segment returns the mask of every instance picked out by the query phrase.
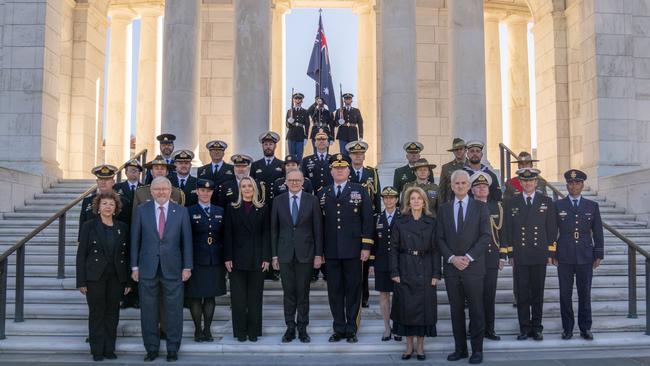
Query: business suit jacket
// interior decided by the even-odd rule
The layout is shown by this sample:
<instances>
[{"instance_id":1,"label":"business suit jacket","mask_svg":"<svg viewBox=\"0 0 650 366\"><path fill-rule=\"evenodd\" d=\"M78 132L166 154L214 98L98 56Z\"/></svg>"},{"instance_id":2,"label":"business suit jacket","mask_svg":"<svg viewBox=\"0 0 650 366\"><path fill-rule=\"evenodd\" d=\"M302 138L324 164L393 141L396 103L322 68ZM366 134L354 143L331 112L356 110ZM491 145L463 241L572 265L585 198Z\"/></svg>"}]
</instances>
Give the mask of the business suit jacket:
<instances>
[{"instance_id":1,"label":"business suit jacket","mask_svg":"<svg viewBox=\"0 0 650 366\"><path fill-rule=\"evenodd\" d=\"M437 217L438 221L437 229L438 243L443 257L445 276L450 275L484 275L486 267L485 262L485 254L491 239L490 215L487 204L470 198L467 207L463 226L459 233L456 230L454 212L454 200L445 203L439 208ZM460 271L454 266L447 261L452 255L459 256L463 256L468 253L474 260L464 271Z\"/></svg>"},{"instance_id":2,"label":"business suit jacket","mask_svg":"<svg viewBox=\"0 0 650 366\"><path fill-rule=\"evenodd\" d=\"M260 208L252 207L251 212L247 214L243 204L239 207L235 207L228 203L226 210L224 224L224 261L233 261L233 268L238 270L255 271L261 271L261 266L262 262L271 262L270 229L270 214L268 206L265 205Z\"/></svg>"},{"instance_id":3,"label":"business suit jacket","mask_svg":"<svg viewBox=\"0 0 650 366\"><path fill-rule=\"evenodd\" d=\"M82 226L76 259L76 287L87 287L87 281L98 281L111 261L114 266L116 274L120 282L125 283L129 280L130 275L129 256L129 236L128 227L125 223L115 220L114 225L117 230L119 238L118 242L109 242L104 233L104 229L102 225L101 217L86 221ZM113 253L113 258L109 262L108 253ZM112 251L108 248L112 245Z\"/></svg>"},{"instance_id":4,"label":"business suit jacket","mask_svg":"<svg viewBox=\"0 0 650 366\"><path fill-rule=\"evenodd\" d=\"M131 230L131 266L138 267L140 277L144 279L154 279L160 264L162 278L169 280L180 280L182 276L182 269L193 269L193 255L191 226L189 216L186 208L170 201L168 207L163 239L159 239L158 226L155 215L156 205L154 201L149 201L136 208Z\"/></svg>"},{"instance_id":5,"label":"business suit jacket","mask_svg":"<svg viewBox=\"0 0 650 366\"><path fill-rule=\"evenodd\" d=\"M297 261L301 263L311 263L315 256L323 256L323 240L322 217L318 199L310 193L302 192L299 205L297 223L293 225L290 209L293 195L289 192L285 192L274 199L271 216L271 248L273 257L277 257L280 263L291 263L295 255Z\"/></svg>"},{"instance_id":6,"label":"business suit jacket","mask_svg":"<svg viewBox=\"0 0 650 366\"><path fill-rule=\"evenodd\" d=\"M568 197L555 202L557 222L559 229L559 236L557 242L557 258L560 263L567 264L587 264L592 263L597 259L604 259L604 239L602 222L599 210L599 206L597 202L586 199L583 197L579 200L578 208L574 208L572 203Z\"/></svg>"}]
</instances>

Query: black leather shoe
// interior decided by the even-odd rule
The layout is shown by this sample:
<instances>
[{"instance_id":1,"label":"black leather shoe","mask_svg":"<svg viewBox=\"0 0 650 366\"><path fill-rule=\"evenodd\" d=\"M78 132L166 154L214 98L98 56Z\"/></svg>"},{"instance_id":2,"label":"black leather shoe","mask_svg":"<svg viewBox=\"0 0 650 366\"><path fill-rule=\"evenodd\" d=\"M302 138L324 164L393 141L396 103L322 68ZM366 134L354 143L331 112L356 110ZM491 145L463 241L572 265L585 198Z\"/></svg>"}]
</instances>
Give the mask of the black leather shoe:
<instances>
[{"instance_id":1,"label":"black leather shoe","mask_svg":"<svg viewBox=\"0 0 650 366\"><path fill-rule=\"evenodd\" d=\"M469 360L469 363L472 364L478 364L482 363L483 359L483 355L482 352L473 352Z\"/></svg>"},{"instance_id":2,"label":"black leather shoe","mask_svg":"<svg viewBox=\"0 0 650 366\"><path fill-rule=\"evenodd\" d=\"M203 335L201 331L197 329L194 333L194 342L202 342L203 340Z\"/></svg>"},{"instance_id":3,"label":"black leather shoe","mask_svg":"<svg viewBox=\"0 0 650 366\"><path fill-rule=\"evenodd\" d=\"M102 361L104 360L104 356L102 355L93 355L93 361Z\"/></svg>"},{"instance_id":4,"label":"black leather shoe","mask_svg":"<svg viewBox=\"0 0 650 366\"><path fill-rule=\"evenodd\" d=\"M244 342L248 339L247 338L243 336L241 337L237 337L237 340L240 342Z\"/></svg>"},{"instance_id":5,"label":"black leather shoe","mask_svg":"<svg viewBox=\"0 0 650 366\"><path fill-rule=\"evenodd\" d=\"M369 303L367 302L363 302L362 304L362 308L369 308Z\"/></svg>"},{"instance_id":6,"label":"black leather shoe","mask_svg":"<svg viewBox=\"0 0 650 366\"><path fill-rule=\"evenodd\" d=\"M147 353L144 359L145 362L151 362L158 358L159 354L158 352L147 352Z\"/></svg>"},{"instance_id":7,"label":"black leather shoe","mask_svg":"<svg viewBox=\"0 0 650 366\"><path fill-rule=\"evenodd\" d=\"M256 342L258 341L258 337L256 336L248 336L248 340L252 342Z\"/></svg>"},{"instance_id":8,"label":"black leather shoe","mask_svg":"<svg viewBox=\"0 0 650 366\"><path fill-rule=\"evenodd\" d=\"M564 331L566 332L562 332L561 338L564 340L568 340L572 338L573 334L572 332L568 332Z\"/></svg>"},{"instance_id":9,"label":"black leather shoe","mask_svg":"<svg viewBox=\"0 0 650 366\"><path fill-rule=\"evenodd\" d=\"M489 331L485 333L485 338L495 341L500 341L501 339L501 337L497 335L494 331Z\"/></svg>"},{"instance_id":10,"label":"black leather shoe","mask_svg":"<svg viewBox=\"0 0 650 366\"><path fill-rule=\"evenodd\" d=\"M176 351L168 351L167 354L166 358L167 362L174 362L178 360L178 356Z\"/></svg>"},{"instance_id":11,"label":"black leather shoe","mask_svg":"<svg viewBox=\"0 0 650 366\"><path fill-rule=\"evenodd\" d=\"M330 342L338 342L343 338L342 335L338 334L339 333L335 333L331 335L328 340Z\"/></svg>"},{"instance_id":12,"label":"black leather shoe","mask_svg":"<svg viewBox=\"0 0 650 366\"><path fill-rule=\"evenodd\" d=\"M117 357L115 353L113 352L109 352L111 353L107 353L103 355L105 359L114 360L112 359L117 359Z\"/></svg>"},{"instance_id":13,"label":"black leather shoe","mask_svg":"<svg viewBox=\"0 0 650 366\"><path fill-rule=\"evenodd\" d=\"M167 337L166 333L162 330L160 330L160 338L159 336L160 340L166 340L167 338Z\"/></svg>"},{"instance_id":14,"label":"black leather shoe","mask_svg":"<svg viewBox=\"0 0 650 366\"><path fill-rule=\"evenodd\" d=\"M426 355L424 354L416 354L416 359L422 361L422 360L426 360Z\"/></svg>"},{"instance_id":15,"label":"black leather shoe","mask_svg":"<svg viewBox=\"0 0 650 366\"><path fill-rule=\"evenodd\" d=\"M301 343L310 343L311 341L311 339L306 330L300 330L299 333L298 337Z\"/></svg>"},{"instance_id":16,"label":"black leather shoe","mask_svg":"<svg viewBox=\"0 0 650 366\"><path fill-rule=\"evenodd\" d=\"M213 336L212 336L210 328L207 328L203 330L203 341L206 342L213 342L214 340Z\"/></svg>"},{"instance_id":17,"label":"black leather shoe","mask_svg":"<svg viewBox=\"0 0 650 366\"><path fill-rule=\"evenodd\" d=\"M525 333L520 333L517 337L516 339L521 341L522 340L526 340L528 339L528 335Z\"/></svg>"},{"instance_id":18,"label":"black leather shoe","mask_svg":"<svg viewBox=\"0 0 650 366\"><path fill-rule=\"evenodd\" d=\"M392 335L390 332L388 336L382 336L381 340L382 342L389 341L392 339Z\"/></svg>"},{"instance_id":19,"label":"black leather shoe","mask_svg":"<svg viewBox=\"0 0 650 366\"><path fill-rule=\"evenodd\" d=\"M282 337L282 343L288 343L294 340L296 337L295 329L291 328L287 328L287 329Z\"/></svg>"},{"instance_id":20,"label":"black leather shoe","mask_svg":"<svg viewBox=\"0 0 650 366\"><path fill-rule=\"evenodd\" d=\"M347 336L347 342L350 343L356 343L358 342L358 338L357 338L356 334L351 335Z\"/></svg>"},{"instance_id":21,"label":"black leather shoe","mask_svg":"<svg viewBox=\"0 0 650 366\"><path fill-rule=\"evenodd\" d=\"M411 358L413 354L413 352L409 353L403 353L401 357L402 360L407 360L411 359Z\"/></svg>"},{"instance_id":22,"label":"black leather shoe","mask_svg":"<svg viewBox=\"0 0 650 366\"><path fill-rule=\"evenodd\" d=\"M586 340L593 340L594 338L592 332L589 330L585 331L581 331L581 337Z\"/></svg>"},{"instance_id":23,"label":"black leather shoe","mask_svg":"<svg viewBox=\"0 0 650 366\"><path fill-rule=\"evenodd\" d=\"M402 336L398 336L396 335L393 337L395 341L402 341Z\"/></svg>"},{"instance_id":24,"label":"black leather shoe","mask_svg":"<svg viewBox=\"0 0 650 366\"><path fill-rule=\"evenodd\" d=\"M457 361L468 357L468 353L465 349L465 351L456 351L448 355L447 358L448 361Z\"/></svg>"},{"instance_id":25,"label":"black leather shoe","mask_svg":"<svg viewBox=\"0 0 650 366\"><path fill-rule=\"evenodd\" d=\"M541 341L543 340L543 336L541 332L535 332L532 337L535 341Z\"/></svg>"}]
</instances>

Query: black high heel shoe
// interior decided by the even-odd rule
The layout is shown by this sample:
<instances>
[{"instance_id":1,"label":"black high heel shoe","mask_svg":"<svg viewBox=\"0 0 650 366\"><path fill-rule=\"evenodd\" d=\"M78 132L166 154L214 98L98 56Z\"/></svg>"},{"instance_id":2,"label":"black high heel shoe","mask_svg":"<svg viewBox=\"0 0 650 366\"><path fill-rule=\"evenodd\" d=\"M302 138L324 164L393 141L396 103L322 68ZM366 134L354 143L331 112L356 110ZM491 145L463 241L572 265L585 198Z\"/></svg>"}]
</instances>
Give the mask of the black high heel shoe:
<instances>
[{"instance_id":1,"label":"black high heel shoe","mask_svg":"<svg viewBox=\"0 0 650 366\"><path fill-rule=\"evenodd\" d=\"M383 342L391 340L392 336L392 332L391 334L390 332L388 336L382 336L381 341Z\"/></svg>"},{"instance_id":2,"label":"black high heel shoe","mask_svg":"<svg viewBox=\"0 0 650 366\"><path fill-rule=\"evenodd\" d=\"M414 351L410 352L412 353L403 353L401 357L402 360L407 360L411 359L411 358L414 353Z\"/></svg>"}]
</instances>

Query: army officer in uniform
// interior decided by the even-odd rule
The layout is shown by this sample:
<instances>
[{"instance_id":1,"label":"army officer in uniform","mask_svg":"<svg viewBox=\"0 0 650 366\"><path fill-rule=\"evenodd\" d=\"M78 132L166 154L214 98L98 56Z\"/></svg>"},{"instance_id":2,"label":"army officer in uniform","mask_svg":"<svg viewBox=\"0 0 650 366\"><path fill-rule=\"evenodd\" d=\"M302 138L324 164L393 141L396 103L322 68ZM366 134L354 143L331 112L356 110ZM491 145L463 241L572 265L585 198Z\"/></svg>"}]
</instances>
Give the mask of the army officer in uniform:
<instances>
[{"instance_id":1,"label":"army officer in uniform","mask_svg":"<svg viewBox=\"0 0 650 366\"><path fill-rule=\"evenodd\" d=\"M353 94L351 93L346 93L342 95L343 99L343 104L335 113L334 119L337 130L336 139L339 140L340 153L347 155L348 153L346 146L349 142L363 139L363 119L360 110L352 106Z\"/></svg>"},{"instance_id":2,"label":"army officer in uniform","mask_svg":"<svg viewBox=\"0 0 650 366\"><path fill-rule=\"evenodd\" d=\"M273 184L274 190L273 197L276 197L283 193L288 192L288 187L286 183L286 176L283 176L275 180ZM290 155L286 155L284 162L284 169L287 176L289 172L293 171L300 170L300 167L296 157ZM310 178L303 177L304 180L302 188L303 191L312 194L314 193L312 184Z\"/></svg>"},{"instance_id":3,"label":"army officer in uniform","mask_svg":"<svg viewBox=\"0 0 650 366\"><path fill-rule=\"evenodd\" d=\"M143 170L143 168L140 163L137 159L130 159L125 165L124 172L127 179L121 182L114 185L114 190L119 194L125 196L132 204L134 196L136 189L144 184L140 183L140 176Z\"/></svg>"},{"instance_id":4,"label":"army officer in uniform","mask_svg":"<svg viewBox=\"0 0 650 366\"><path fill-rule=\"evenodd\" d=\"M319 130L316 134L315 139L315 144L316 148L315 153L304 158L300 165L306 179L307 177L312 183L314 194L318 194L323 187L331 184L332 180L329 167L329 162L330 156L328 153L329 142L327 133L323 130Z\"/></svg>"},{"instance_id":5,"label":"army officer in uniform","mask_svg":"<svg viewBox=\"0 0 650 366\"><path fill-rule=\"evenodd\" d=\"M416 176L416 180L409 182L404 185L400 202L404 202L404 199L403 195L407 188L412 187L419 187L427 194L427 203L429 210L434 218L437 215L439 187L433 181L433 177L431 177L431 171L437 166L434 164L429 164L427 160L423 158L421 158L412 166Z\"/></svg>"},{"instance_id":6,"label":"army officer in uniform","mask_svg":"<svg viewBox=\"0 0 650 366\"><path fill-rule=\"evenodd\" d=\"M421 158L420 154L424 148L422 143L416 141L412 142L408 142L404 144L403 148L406 152L407 164L394 170L393 186L398 192L402 192L404 184L415 180L416 178L415 174L413 170L413 165ZM433 171L431 171L430 177L433 177Z\"/></svg>"},{"instance_id":7,"label":"army officer in uniform","mask_svg":"<svg viewBox=\"0 0 650 366\"><path fill-rule=\"evenodd\" d=\"M169 170L173 168L162 156L158 155L151 161L144 165L151 173L153 178L160 177L167 177ZM148 184L138 188L134 194L133 211L133 215L135 215L138 206L143 203L153 200L153 197L151 191L151 186ZM183 191L176 187L172 187L171 196L170 200L184 207L185 201L185 196ZM176 177L172 176L172 180Z\"/></svg>"},{"instance_id":8,"label":"army officer in uniform","mask_svg":"<svg viewBox=\"0 0 650 366\"><path fill-rule=\"evenodd\" d=\"M461 138L458 137L453 139L451 148L446 151L452 152L454 156L453 160L444 164L441 169L441 173L439 183L439 188L438 203L441 204L453 200L454 194L451 188L451 183L450 178L452 173L456 170L463 169L466 163L466 157L467 149L465 141Z\"/></svg>"},{"instance_id":9,"label":"army officer in uniform","mask_svg":"<svg viewBox=\"0 0 650 366\"><path fill-rule=\"evenodd\" d=\"M562 339L568 340L572 337L575 321L572 303L573 282L575 277L578 296L578 323L581 337L587 340L593 340L591 329L592 322L590 297L593 269L598 268L604 256L604 241L603 228L598 203L584 198L581 194L587 177L585 173L575 169L571 169L564 174L569 195L562 199L555 202L559 232L556 261L557 261L560 292L561 315L563 328Z\"/></svg>"}]
</instances>

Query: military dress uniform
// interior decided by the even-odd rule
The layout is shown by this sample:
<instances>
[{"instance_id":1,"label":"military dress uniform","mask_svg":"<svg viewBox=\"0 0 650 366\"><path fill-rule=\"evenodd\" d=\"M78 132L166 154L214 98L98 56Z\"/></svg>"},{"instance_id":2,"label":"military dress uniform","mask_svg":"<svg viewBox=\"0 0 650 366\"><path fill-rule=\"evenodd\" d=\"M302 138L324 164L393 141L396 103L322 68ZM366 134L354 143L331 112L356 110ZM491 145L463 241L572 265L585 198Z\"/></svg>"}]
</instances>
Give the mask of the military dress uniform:
<instances>
[{"instance_id":1,"label":"military dress uniform","mask_svg":"<svg viewBox=\"0 0 650 366\"><path fill-rule=\"evenodd\" d=\"M504 199L510 198L517 192L523 192L523 189L519 180L516 176L506 180L504 184L505 189L503 195ZM511 164L528 164L532 167L533 163L537 162L540 160L533 159L531 154L525 151L523 151L518 154L517 159L511 162ZM542 194L546 195L547 183L542 177L538 177L536 190Z\"/></svg>"},{"instance_id":2,"label":"military dress uniform","mask_svg":"<svg viewBox=\"0 0 650 366\"><path fill-rule=\"evenodd\" d=\"M363 127L363 119L360 110L354 107L345 105L338 109L337 109L334 115L334 124L337 128L336 139L339 140L341 154L347 155L348 153L345 147L349 142L358 140L359 139L363 139L364 132ZM351 93L345 93L342 97L345 99L354 97Z\"/></svg>"},{"instance_id":3,"label":"military dress uniform","mask_svg":"<svg viewBox=\"0 0 650 366\"><path fill-rule=\"evenodd\" d=\"M431 180L429 180L425 183L421 183L416 180L409 182L404 185L401 193L400 202L404 202L406 199L404 196L404 194L409 187L418 187L424 190L427 197L427 205L433 217L437 217L439 187ZM415 171L420 167L427 167L430 169L435 169L436 165L434 164L429 164L427 160L422 158L415 163L413 167L413 171Z\"/></svg>"},{"instance_id":4,"label":"military dress uniform","mask_svg":"<svg viewBox=\"0 0 650 366\"><path fill-rule=\"evenodd\" d=\"M439 183L438 203L442 204L453 199L455 196L451 188L451 174L457 170L463 169L465 165L465 157L463 156L462 160L455 159L442 165ZM463 138L454 138L452 142L452 147L446 151L453 153L455 150L462 149L466 149L466 144Z\"/></svg>"},{"instance_id":5,"label":"military dress uniform","mask_svg":"<svg viewBox=\"0 0 650 366\"><path fill-rule=\"evenodd\" d=\"M403 189L404 184L417 180L411 164L406 164L406 165L399 167L394 171L393 186L397 191L401 193ZM423 150L424 146L419 142L408 142L402 147L408 153L419 153ZM429 180L433 181L434 177L432 169L429 176Z\"/></svg>"},{"instance_id":6,"label":"military dress uniform","mask_svg":"<svg viewBox=\"0 0 650 366\"><path fill-rule=\"evenodd\" d=\"M235 178L234 178L223 183L220 190L218 192L218 196L216 200L216 205L222 207L227 207L228 205L237 201L239 196L239 181ZM230 158L234 165L250 165L252 161L252 158L246 155L240 154L236 154ZM258 198L263 201L266 196L265 190L266 190L264 183L254 179L258 188Z\"/></svg>"},{"instance_id":7,"label":"military dress uniform","mask_svg":"<svg viewBox=\"0 0 650 366\"><path fill-rule=\"evenodd\" d=\"M313 191L316 195L323 187L332 183L332 178L330 173L329 162L331 155L324 153L320 154L317 152L304 158L301 164L301 168L304 176L310 179L313 187Z\"/></svg>"},{"instance_id":8,"label":"military dress uniform","mask_svg":"<svg viewBox=\"0 0 650 366\"><path fill-rule=\"evenodd\" d=\"M371 250L370 265L374 267L375 281L375 291L382 292L393 292L393 283L390 270L390 243L392 230L395 220L401 216L400 210L396 207L393 213L389 215L384 209L376 220L374 242Z\"/></svg>"},{"instance_id":9,"label":"military dress uniform","mask_svg":"<svg viewBox=\"0 0 650 366\"><path fill-rule=\"evenodd\" d=\"M139 206L139 205L148 201L153 200L150 184L147 184L140 187L136 190L134 194L134 198L132 207L135 208ZM185 204L185 195L183 191L178 188L173 186L173 179L175 179L175 174L170 181L172 184L172 190L170 199L174 202L182 206L186 205ZM162 156L158 155L152 161L148 162L145 166L148 170L154 165L162 165L167 166L168 170L170 166ZM135 214L137 210L133 209L131 217Z\"/></svg>"},{"instance_id":10,"label":"military dress uniform","mask_svg":"<svg viewBox=\"0 0 650 366\"><path fill-rule=\"evenodd\" d=\"M273 197L277 197L279 195L288 191L288 188L286 184L286 178L284 177L276 179L273 185L274 189ZM307 193L314 194L313 186L309 178L305 177L303 185L302 190Z\"/></svg>"},{"instance_id":11,"label":"military dress uniform","mask_svg":"<svg viewBox=\"0 0 650 366\"><path fill-rule=\"evenodd\" d=\"M216 205L220 193L223 185L227 181L235 179L234 170L234 166L222 160L217 163L212 162L198 168L197 173L197 179L208 179L215 183L215 189L211 199L211 203ZM228 145L224 142L219 140L212 140L205 145L208 150L218 150L225 151Z\"/></svg>"},{"instance_id":12,"label":"military dress uniform","mask_svg":"<svg viewBox=\"0 0 650 366\"><path fill-rule=\"evenodd\" d=\"M285 173L284 166L284 161L276 158L274 156L268 157L265 156L251 164L250 176L259 183L263 183L265 186L265 201L271 206L274 195L274 185L277 179L284 177ZM268 132L261 135L259 138L260 143L269 140L277 143L279 139L279 135L274 132Z\"/></svg>"},{"instance_id":13,"label":"military dress uniform","mask_svg":"<svg viewBox=\"0 0 650 366\"><path fill-rule=\"evenodd\" d=\"M520 330L519 339L525 339L530 336L537 340L541 340L544 289L547 263L549 258L555 258L557 231L555 208L551 198L535 193L531 196L521 193L506 201L505 205L504 232L502 246L507 247L508 254L514 261L513 275L515 284L517 288L517 308ZM539 174L539 170L526 168L516 171L520 179L535 179Z\"/></svg>"},{"instance_id":14,"label":"military dress uniform","mask_svg":"<svg viewBox=\"0 0 650 366\"><path fill-rule=\"evenodd\" d=\"M314 108L314 110L310 112L311 117L313 122L309 136L309 138L312 142L313 149L316 151L315 142L316 134L321 130L327 134L328 141L333 143L334 139L335 124L333 118L333 114L328 110L324 108Z\"/></svg>"},{"instance_id":15,"label":"military dress uniform","mask_svg":"<svg viewBox=\"0 0 650 366\"><path fill-rule=\"evenodd\" d=\"M563 339L571 338L575 322L572 299L574 276L576 283L578 298L578 324L582 337L589 340L594 338L590 331L592 323L591 308L591 287L593 272L593 265L596 260L604 258L604 243L603 228L598 203L583 197L574 197L568 196L555 202L559 235L557 242L558 277L559 281L561 313L563 332ZM564 176L568 183L572 181L586 181L586 174L578 170L573 169L566 172Z\"/></svg>"},{"instance_id":16,"label":"military dress uniform","mask_svg":"<svg viewBox=\"0 0 650 366\"><path fill-rule=\"evenodd\" d=\"M329 304L333 317L333 326L334 334L329 338L332 343L345 337L350 342L357 342L356 334L360 319L362 264L360 257L362 250L370 250L373 243L373 234L374 224L372 206L367 189L359 184L351 182L346 182L340 185L334 183L323 188L319 194L320 203L324 219L324 253L327 265L327 283ZM349 159L341 154L335 154L330 161L331 167L349 167Z\"/></svg>"},{"instance_id":17,"label":"military dress uniform","mask_svg":"<svg viewBox=\"0 0 650 366\"><path fill-rule=\"evenodd\" d=\"M132 204L133 200L133 196L137 188L143 185L139 180L135 183L130 182L127 180L123 181L115 184L113 190L119 194L125 196ZM130 159L125 165L125 170L130 166L137 168L141 172L143 171L143 167L142 167L137 159Z\"/></svg>"},{"instance_id":18,"label":"military dress uniform","mask_svg":"<svg viewBox=\"0 0 650 366\"><path fill-rule=\"evenodd\" d=\"M502 191L501 191L497 175L488 167L482 163L478 170L474 170L467 163L463 169L471 176L477 172L483 172L489 175L492 181L489 188L489 195L488 200L502 201ZM470 197L473 197L471 190L469 193Z\"/></svg>"},{"instance_id":19,"label":"military dress uniform","mask_svg":"<svg viewBox=\"0 0 650 366\"><path fill-rule=\"evenodd\" d=\"M302 160L304 149L304 141L308 138L308 134L310 130L310 119L309 112L300 106L293 105L286 113L285 121L287 130L286 138L288 141L288 150L289 154L296 156L299 161ZM301 100L305 97L302 93L294 93L293 97L294 99L298 98Z\"/></svg>"},{"instance_id":20,"label":"military dress uniform","mask_svg":"<svg viewBox=\"0 0 650 366\"><path fill-rule=\"evenodd\" d=\"M189 207L198 203L198 197L196 192L197 188L197 178L191 175L191 173L185 177L181 177L177 173L171 181L173 187L176 187L183 191L185 198L185 207ZM174 161L185 162L191 162L194 157L194 153L189 150L181 150L174 153Z\"/></svg>"},{"instance_id":21,"label":"military dress uniform","mask_svg":"<svg viewBox=\"0 0 650 366\"><path fill-rule=\"evenodd\" d=\"M176 141L176 136L172 134L166 133L157 136L156 139L161 144L172 144L173 146L175 139ZM168 171L167 178L171 181L173 178L175 169L174 164L173 166L174 161L172 156L166 157L159 155L164 159L168 165ZM150 184L153 179L150 168L148 168L145 177L144 184Z\"/></svg>"}]
</instances>

